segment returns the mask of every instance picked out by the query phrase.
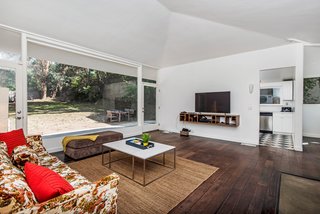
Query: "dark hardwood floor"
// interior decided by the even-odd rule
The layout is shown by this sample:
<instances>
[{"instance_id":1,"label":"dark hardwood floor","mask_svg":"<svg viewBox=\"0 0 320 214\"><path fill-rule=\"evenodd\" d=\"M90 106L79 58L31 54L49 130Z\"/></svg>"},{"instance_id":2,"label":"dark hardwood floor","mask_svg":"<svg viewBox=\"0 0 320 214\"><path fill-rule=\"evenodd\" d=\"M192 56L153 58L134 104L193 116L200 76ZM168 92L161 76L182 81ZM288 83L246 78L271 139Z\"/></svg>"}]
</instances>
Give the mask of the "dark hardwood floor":
<instances>
[{"instance_id":1,"label":"dark hardwood floor","mask_svg":"<svg viewBox=\"0 0 320 214\"><path fill-rule=\"evenodd\" d=\"M293 174L305 177L320 179L320 145L314 144L310 144L304 147L304 152L296 152L288 150L268 147L254 147L242 146L237 143L192 136L188 137L181 137L177 134L165 134L158 132L152 132L152 140L177 146L177 155L185 158L219 167L219 170L215 173L169 213L273 213L277 212L278 192L281 172ZM320 139L311 139L315 142Z\"/></svg>"},{"instance_id":2,"label":"dark hardwood floor","mask_svg":"<svg viewBox=\"0 0 320 214\"><path fill-rule=\"evenodd\" d=\"M176 146L178 156L219 167L219 170L202 184L182 202L169 212L172 213L277 213L277 207L281 172L298 175L304 177L320 179L320 144L310 144L304 147L304 152L296 152L288 150L269 147L256 147L242 146L236 143L213 139L192 136L188 137L180 137L180 135L172 133L166 134L157 131L151 132L152 140ZM306 138L305 141L319 141L319 139ZM60 152L60 158L64 159ZM65 159L67 162L71 160Z\"/></svg>"}]
</instances>

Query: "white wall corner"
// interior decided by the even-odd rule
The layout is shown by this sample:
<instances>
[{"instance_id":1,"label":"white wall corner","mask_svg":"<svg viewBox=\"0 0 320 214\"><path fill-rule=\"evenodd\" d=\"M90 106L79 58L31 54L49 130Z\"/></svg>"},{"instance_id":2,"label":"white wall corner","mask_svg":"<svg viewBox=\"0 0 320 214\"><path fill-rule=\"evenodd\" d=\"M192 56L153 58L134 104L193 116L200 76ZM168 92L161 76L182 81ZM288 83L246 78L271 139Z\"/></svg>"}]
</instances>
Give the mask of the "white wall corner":
<instances>
[{"instance_id":1,"label":"white wall corner","mask_svg":"<svg viewBox=\"0 0 320 214\"><path fill-rule=\"evenodd\" d=\"M303 75L304 71L304 48L303 44L297 44L296 53L296 67L295 80L296 82L294 90L295 96L295 107L294 128L294 136L295 134L294 143L294 147L296 151L302 151L303 147L302 148L303 135L302 137L303 127L302 125L303 121L303 116L302 118L303 112L303 83L304 79Z\"/></svg>"}]
</instances>

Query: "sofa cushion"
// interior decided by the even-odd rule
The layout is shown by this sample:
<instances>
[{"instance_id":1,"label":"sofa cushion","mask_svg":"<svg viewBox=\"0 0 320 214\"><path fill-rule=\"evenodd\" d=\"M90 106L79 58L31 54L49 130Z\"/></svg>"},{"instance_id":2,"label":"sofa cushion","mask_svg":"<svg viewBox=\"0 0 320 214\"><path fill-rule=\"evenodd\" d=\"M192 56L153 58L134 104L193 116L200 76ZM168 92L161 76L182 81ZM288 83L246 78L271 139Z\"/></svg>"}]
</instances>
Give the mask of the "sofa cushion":
<instances>
[{"instance_id":1,"label":"sofa cushion","mask_svg":"<svg viewBox=\"0 0 320 214\"><path fill-rule=\"evenodd\" d=\"M1 141L0 142L0 151L3 151L7 153L8 151L7 144L5 142Z\"/></svg>"},{"instance_id":2,"label":"sofa cushion","mask_svg":"<svg viewBox=\"0 0 320 214\"><path fill-rule=\"evenodd\" d=\"M85 139L77 140L70 141L67 145L67 149L68 147L71 148L78 149L90 147L100 145L104 143L120 140L123 138L123 134L118 132L110 131L106 131L104 132L94 133L91 135L99 135L96 140L96 141L93 142L93 141Z\"/></svg>"},{"instance_id":3,"label":"sofa cushion","mask_svg":"<svg viewBox=\"0 0 320 214\"><path fill-rule=\"evenodd\" d=\"M27 183L24 176L23 172L16 167L12 164L8 155L5 151L1 149L0 152L0 199L2 204L8 204L13 201L12 208L12 212L14 212L33 207L37 202L35 197L33 193Z\"/></svg>"},{"instance_id":4,"label":"sofa cushion","mask_svg":"<svg viewBox=\"0 0 320 214\"><path fill-rule=\"evenodd\" d=\"M32 149L26 146L17 146L13 151L11 156L11 160L13 164L19 168L19 169L24 170L24 166L26 162L34 163L35 164L39 164L40 162L38 157L35 151Z\"/></svg>"},{"instance_id":5,"label":"sofa cushion","mask_svg":"<svg viewBox=\"0 0 320 214\"><path fill-rule=\"evenodd\" d=\"M83 176L78 172L75 170L71 169L68 165L61 161L56 157L52 156L48 154L47 156L42 156L41 159L41 165L46 167L57 173L70 183L70 185L74 187L75 188L85 185L92 183L90 182Z\"/></svg>"},{"instance_id":6,"label":"sofa cushion","mask_svg":"<svg viewBox=\"0 0 320 214\"><path fill-rule=\"evenodd\" d=\"M117 213L117 204L118 192L119 176L115 174L111 174L94 183L87 185L82 186L68 193L62 195L40 204L35 205L32 210L26 213L36 213L40 214L55 213L83 213L87 214L92 213L96 213L113 214Z\"/></svg>"},{"instance_id":7,"label":"sofa cushion","mask_svg":"<svg viewBox=\"0 0 320 214\"><path fill-rule=\"evenodd\" d=\"M10 194L9 194L2 192L0 192L0 213L5 213L3 214L10 213L18 207L15 207L16 203L15 197L14 199Z\"/></svg>"},{"instance_id":8,"label":"sofa cushion","mask_svg":"<svg viewBox=\"0 0 320 214\"><path fill-rule=\"evenodd\" d=\"M29 185L36 197L39 202L43 202L51 199L58 196L66 193L73 190L73 187L64 179L58 174L55 172L47 168L34 164L27 162L25 165L25 173L26 179Z\"/></svg>"},{"instance_id":9,"label":"sofa cushion","mask_svg":"<svg viewBox=\"0 0 320 214\"><path fill-rule=\"evenodd\" d=\"M8 132L4 133L0 133L0 141L4 141L7 145L8 153L10 156L13 150L16 146L25 145L26 145L26 140L22 129L17 129L19 130L15 130Z\"/></svg>"},{"instance_id":10,"label":"sofa cushion","mask_svg":"<svg viewBox=\"0 0 320 214\"><path fill-rule=\"evenodd\" d=\"M51 155L47 152L43 146L42 139L40 135L32 135L34 136L29 136L27 137L27 141L28 147L29 147L36 151L37 154L40 161L40 165L48 168L57 173L70 183L70 185L74 187L72 188L77 188L84 185L90 184L92 182L90 182L78 172L74 170L67 166L64 162L60 161L57 157Z\"/></svg>"},{"instance_id":11,"label":"sofa cushion","mask_svg":"<svg viewBox=\"0 0 320 214\"><path fill-rule=\"evenodd\" d=\"M1 141L0 142L0 158L1 162L5 162L10 164L12 163L9 156L7 152L7 144L5 142Z\"/></svg>"},{"instance_id":12,"label":"sofa cushion","mask_svg":"<svg viewBox=\"0 0 320 214\"><path fill-rule=\"evenodd\" d=\"M29 147L35 151L39 156L39 153L46 153L46 150L44 146L43 145L42 139L41 135L30 135L32 136L28 136L26 139L28 147Z\"/></svg>"}]
</instances>

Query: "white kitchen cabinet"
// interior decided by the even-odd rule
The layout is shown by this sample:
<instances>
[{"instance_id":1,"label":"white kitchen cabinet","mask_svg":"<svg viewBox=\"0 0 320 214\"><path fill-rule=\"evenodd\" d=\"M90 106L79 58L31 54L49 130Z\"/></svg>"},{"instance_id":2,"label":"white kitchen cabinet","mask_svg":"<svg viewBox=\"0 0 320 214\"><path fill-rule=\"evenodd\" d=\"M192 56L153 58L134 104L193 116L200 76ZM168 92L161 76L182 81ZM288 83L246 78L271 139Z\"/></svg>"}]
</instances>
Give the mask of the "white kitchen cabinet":
<instances>
[{"instance_id":1,"label":"white kitchen cabinet","mask_svg":"<svg viewBox=\"0 0 320 214\"><path fill-rule=\"evenodd\" d=\"M291 112L274 112L273 115L273 132L278 133L286 133L290 134L293 133L293 113Z\"/></svg>"},{"instance_id":2,"label":"white kitchen cabinet","mask_svg":"<svg viewBox=\"0 0 320 214\"><path fill-rule=\"evenodd\" d=\"M293 114L291 113L283 113L282 128L282 132L287 133L293 133Z\"/></svg>"},{"instance_id":3,"label":"white kitchen cabinet","mask_svg":"<svg viewBox=\"0 0 320 214\"><path fill-rule=\"evenodd\" d=\"M282 127L282 118L280 114L274 113L273 114L273 131L276 132L281 132L283 130Z\"/></svg>"},{"instance_id":4,"label":"white kitchen cabinet","mask_svg":"<svg viewBox=\"0 0 320 214\"><path fill-rule=\"evenodd\" d=\"M285 81L283 82L282 83L282 100L293 100L293 81Z\"/></svg>"},{"instance_id":5,"label":"white kitchen cabinet","mask_svg":"<svg viewBox=\"0 0 320 214\"><path fill-rule=\"evenodd\" d=\"M270 95L271 97L278 98L280 99L280 103L261 103L261 101L260 100L260 104L273 105L283 105L284 103L284 101L290 101L294 100L293 87L293 81L283 81L281 82L261 83L260 84L260 96L262 97L266 95ZM265 92L266 90L264 89L267 89L267 92Z\"/></svg>"}]
</instances>

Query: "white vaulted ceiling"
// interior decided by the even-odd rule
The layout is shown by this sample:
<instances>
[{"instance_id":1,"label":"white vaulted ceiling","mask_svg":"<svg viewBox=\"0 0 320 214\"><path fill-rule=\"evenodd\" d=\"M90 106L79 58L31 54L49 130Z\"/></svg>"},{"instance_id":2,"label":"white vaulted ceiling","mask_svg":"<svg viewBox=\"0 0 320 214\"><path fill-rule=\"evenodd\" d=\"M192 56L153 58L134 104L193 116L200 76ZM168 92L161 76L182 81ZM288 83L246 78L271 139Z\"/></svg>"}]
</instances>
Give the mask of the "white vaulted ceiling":
<instances>
[{"instance_id":1,"label":"white vaulted ceiling","mask_svg":"<svg viewBox=\"0 0 320 214\"><path fill-rule=\"evenodd\" d=\"M262 33L280 38L296 38L310 42L320 42L320 0L158 0L171 11L205 19L212 21L234 26Z\"/></svg>"},{"instance_id":2,"label":"white vaulted ceiling","mask_svg":"<svg viewBox=\"0 0 320 214\"><path fill-rule=\"evenodd\" d=\"M286 38L293 37L311 42L320 42L320 0L240 0L120 0L30 0L26 1L12 0L0 0L0 23L24 30L94 49L158 67L163 67L200 60L287 44Z\"/></svg>"},{"instance_id":3,"label":"white vaulted ceiling","mask_svg":"<svg viewBox=\"0 0 320 214\"><path fill-rule=\"evenodd\" d=\"M90 48L152 65L160 65L162 61L163 48L167 38L167 30L170 18L170 11L167 9L156 0L29 0L25 1L15 0L0 0L0 23L28 31Z\"/></svg>"},{"instance_id":4,"label":"white vaulted ceiling","mask_svg":"<svg viewBox=\"0 0 320 214\"><path fill-rule=\"evenodd\" d=\"M259 33L235 27L188 16L176 13L172 13L171 19L169 27L167 40L163 56L163 60L166 66L167 65L181 64L199 60L229 55L242 52L260 49L286 44L286 40L273 37Z\"/></svg>"}]
</instances>

